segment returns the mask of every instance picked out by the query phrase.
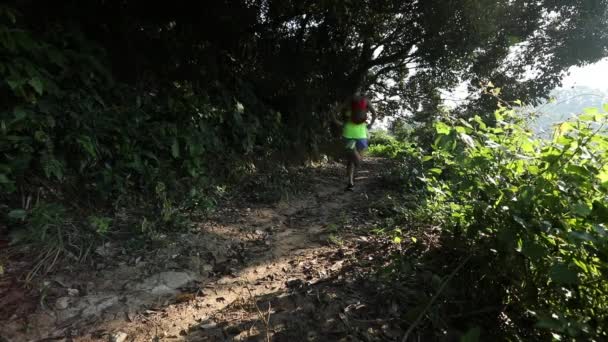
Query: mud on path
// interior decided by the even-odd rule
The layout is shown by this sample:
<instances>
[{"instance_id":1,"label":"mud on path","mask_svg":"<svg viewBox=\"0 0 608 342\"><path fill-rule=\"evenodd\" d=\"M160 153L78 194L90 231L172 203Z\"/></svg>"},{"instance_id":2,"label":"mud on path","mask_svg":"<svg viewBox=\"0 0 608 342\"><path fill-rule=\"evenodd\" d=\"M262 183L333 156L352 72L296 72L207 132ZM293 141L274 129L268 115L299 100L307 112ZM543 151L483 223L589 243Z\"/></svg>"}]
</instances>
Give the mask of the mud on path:
<instances>
[{"instance_id":1,"label":"mud on path","mask_svg":"<svg viewBox=\"0 0 608 342\"><path fill-rule=\"evenodd\" d=\"M356 192L346 192L343 166L333 164L307 169L305 194L267 206L248 201L222 206L209 220L202 222L191 232L166 238L174 241L156 250L135 256L131 255L119 246L106 245L96 251L98 261L92 268L65 270L45 279L34 309L19 308L8 296L0 300L5 307L3 314L12 306L10 316L0 318L0 341L36 341L40 340L77 341L267 341L389 340L401 334L386 320L376 319L382 315L390 315L390 303L383 314L369 312L377 310L366 304L379 290L348 276L349 270L360 265L363 251L372 247L366 233L375 225L370 205L387 194L381 183L381 172L386 169L385 161L367 158L358 175ZM368 291L367 299L360 296L362 292Z\"/></svg>"}]
</instances>

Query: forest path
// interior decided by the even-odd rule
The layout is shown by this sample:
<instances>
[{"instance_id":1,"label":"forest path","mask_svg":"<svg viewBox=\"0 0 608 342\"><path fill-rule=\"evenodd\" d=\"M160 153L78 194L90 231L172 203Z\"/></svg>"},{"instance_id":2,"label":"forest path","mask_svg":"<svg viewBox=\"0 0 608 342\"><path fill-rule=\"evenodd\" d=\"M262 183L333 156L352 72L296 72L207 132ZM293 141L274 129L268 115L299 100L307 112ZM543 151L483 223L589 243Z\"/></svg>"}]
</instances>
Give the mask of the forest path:
<instances>
[{"instance_id":1,"label":"forest path","mask_svg":"<svg viewBox=\"0 0 608 342\"><path fill-rule=\"evenodd\" d=\"M367 247L373 248L368 234L374 225L373 210L370 205L387 195L382 186L382 172L387 169L387 162L381 159L367 158L357 176L355 192L345 191L344 167L335 163L306 169L303 194L271 205L263 205L244 199L223 206L210 218L191 231L180 235L164 247L136 257L111 245L97 251L106 261L91 270L56 273L49 282L50 291L40 302L38 309L22 318L13 315L13 319L0 322L0 330L9 341L52 339L71 341L265 341L332 340L349 335L353 327L344 314L345 307L355 310L367 309L359 300L340 300L336 293L353 286L359 291L353 277L345 276L347 269L360 261L358 254ZM380 332L384 341L391 334L385 323Z\"/></svg>"}]
</instances>

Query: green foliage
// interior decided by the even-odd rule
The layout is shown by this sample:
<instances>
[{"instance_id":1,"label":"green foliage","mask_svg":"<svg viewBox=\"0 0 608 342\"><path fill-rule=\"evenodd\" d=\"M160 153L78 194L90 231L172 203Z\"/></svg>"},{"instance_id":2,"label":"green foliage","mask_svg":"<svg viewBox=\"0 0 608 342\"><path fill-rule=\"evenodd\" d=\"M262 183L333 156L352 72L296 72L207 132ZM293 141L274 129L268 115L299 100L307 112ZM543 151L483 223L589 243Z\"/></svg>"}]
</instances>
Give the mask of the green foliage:
<instances>
[{"instance_id":1,"label":"green foliage","mask_svg":"<svg viewBox=\"0 0 608 342\"><path fill-rule=\"evenodd\" d=\"M388 135L381 134L375 137L377 132L372 133L368 152L370 156L389 158L396 160L399 166L394 168L390 178L394 180L399 184L406 187L410 193L420 193L424 191L425 185L421 179L424 171L422 154L422 150L416 143L412 143L417 139L413 135L414 131L402 129L398 131L399 134L398 138Z\"/></svg>"},{"instance_id":2,"label":"green foliage","mask_svg":"<svg viewBox=\"0 0 608 342\"><path fill-rule=\"evenodd\" d=\"M78 259L89 255L83 251L120 230L144 236L187 227L189 216L212 209L219 194L216 185L236 174L240 164L248 163L255 148L263 148L270 153L283 142L276 113L259 102L248 84L240 81L234 92L228 92L219 84L215 90L220 92L211 101L208 89L202 89L190 80L157 83L153 90L114 80L105 50L75 29L56 28L47 32L34 32L15 11L2 7L0 11L0 45L6 53L0 56L0 150L0 197L7 205L0 213L6 220L15 244L32 244L41 255L74 256Z\"/></svg>"},{"instance_id":3,"label":"green foliage","mask_svg":"<svg viewBox=\"0 0 608 342\"><path fill-rule=\"evenodd\" d=\"M607 114L589 108L577 119L558 124L551 140L536 139L513 110L501 108L495 112L496 127L489 126L477 116L469 120L458 119L435 123L436 137L430 154L422 159L425 171L422 178L426 186L426 196L421 210L428 213L427 219L455 236L466 237L472 252L482 255L494 250L494 277L508 280L503 286L505 300L523 317L526 311L536 317L539 337L546 331L563 338L604 339L608 334L604 322L608 321L608 284L606 280L608 247L608 206L608 138L606 134Z\"/></svg>"},{"instance_id":4,"label":"green foliage","mask_svg":"<svg viewBox=\"0 0 608 342\"><path fill-rule=\"evenodd\" d=\"M111 226L112 219L108 217L102 217L94 215L89 217L89 221L91 225L95 232L99 234L105 234L110 230Z\"/></svg>"},{"instance_id":5,"label":"green foliage","mask_svg":"<svg viewBox=\"0 0 608 342\"><path fill-rule=\"evenodd\" d=\"M391 124L389 128L391 135L395 137L397 140L402 141L406 140L411 139L412 135L416 132L413 126L404 119L395 119Z\"/></svg>"},{"instance_id":6,"label":"green foliage","mask_svg":"<svg viewBox=\"0 0 608 342\"><path fill-rule=\"evenodd\" d=\"M26 241L44 241L54 247L63 244L63 237L62 230L66 228L66 209L60 205L56 204L41 203L32 209L29 214L22 213L18 217L9 214L9 217L21 220L26 220L30 223L26 226L29 231L20 230L13 234L12 243L20 243ZM13 214L15 211L11 211Z\"/></svg>"},{"instance_id":7,"label":"green foliage","mask_svg":"<svg viewBox=\"0 0 608 342\"><path fill-rule=\"evenodd\" d=\"M374 130L370 132L369 144L370 146L379 145L388 145L392 143L396 142L396 140L389 132L382 130Z\"/></svg>"},{"instance_id":8,"label":"green foliage","mask_svg":"<svg viewBox=\"0 0 608 342\"><path fill-rule=\"evenodd\" d=\"M393 139L392 141L387 141L386 143L378 144L370 144L369 151L368 149L370 155L380 157L386 157L395 158L404 151L408 147L407 143L398 141Z\"/></svg>"}]
</instances>

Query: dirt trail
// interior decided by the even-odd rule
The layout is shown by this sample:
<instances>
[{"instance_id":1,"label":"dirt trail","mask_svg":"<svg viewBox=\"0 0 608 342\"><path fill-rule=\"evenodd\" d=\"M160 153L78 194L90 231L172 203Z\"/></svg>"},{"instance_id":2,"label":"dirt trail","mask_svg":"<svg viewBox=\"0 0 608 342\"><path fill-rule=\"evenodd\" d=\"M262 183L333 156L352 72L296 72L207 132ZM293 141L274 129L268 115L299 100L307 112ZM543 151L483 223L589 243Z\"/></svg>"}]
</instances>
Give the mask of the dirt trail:
<instances>
[{"instance_id":1,"label":"dirt trail","mask_svg":"<svg viewBox=\"0 0 608 342\"><path fill-rule=\"evenodd\" d=\"M55 275L46 281L47 292L39 298L38 310L23 317L15 314L0 321L0 335L8 341L33 341L45 339L72 341L166 341L283 340L329 340L324 335L298 315L316 316L315 311L331 300L331 290L318 291L329 281L341 280L343 269L354 256L353 246L366 243L366 238L357 236L353 231L369 229L369 203L381 197L383 192L379 184L379 173L385 166L381 160L368 159L359 173L356 192L344 192L344 169L337 163L310 169L305 181L307 193L268 207L250 203L223 207L210 220L203 222L194 230L176 237L174 243L143 255L131 256L119 247L108 245L96 251L100 261L91 269L66 271ZM327 333L336 330L334 325L325 327ZM295 331L292 324L301 324ZM310 292L315 285L317 294ZM339 321L341 316L334 312Z\"/></svg>"}]
</instances>

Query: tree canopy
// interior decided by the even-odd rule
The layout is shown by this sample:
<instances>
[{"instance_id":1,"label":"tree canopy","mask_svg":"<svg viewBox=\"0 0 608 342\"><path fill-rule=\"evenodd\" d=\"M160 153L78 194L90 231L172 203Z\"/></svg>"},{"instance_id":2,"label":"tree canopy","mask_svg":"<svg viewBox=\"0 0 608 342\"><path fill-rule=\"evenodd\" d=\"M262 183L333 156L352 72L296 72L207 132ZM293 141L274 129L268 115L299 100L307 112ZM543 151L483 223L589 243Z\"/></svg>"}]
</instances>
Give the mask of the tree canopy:
<instances>
[{"instance_id":1,"label":"tree canopy","mask_svg":"<svg viewBox=\"0 0 608 342\"><path fill-rule=\"evenodd\" d=\"M343 0L304 1L234 0L203 2L152 3L141 1L65 1L58 3L12 0L0 7L0 43L5 53L0 58L2 113L5 128L2 149L7 180L2 184L13 184L13 176L34 168L48 175L63 175L67 169L95 168L126 152L113 141L118 134L131 137L123 143L148 148L157 144L170 158L184 158L184 149L198 160L180 163L190 175L199 174L205 158L229 158L230 153L250 155L254 151L299 151L302 156L316 151L328 137L329 117L337 103L359 86L369 90L382 115L396 115L407 110L421 119L433 115L441 104L441 93L465 82L475 91L489 81L501 89L503 100L538 101L557 85L568 67L597 61L608 54L608 0L526 1L453 0L449 1ZM494 97L481 95L457 109L463 116L492 110L496 104ZM125 164L144 172L145 160L158 165L164 159L147 149L134 161L130 152ZM101 178L108 180L120 174L114 172Z\"/></svg>"},{"instance_id":2,"label":"tree canopy","mask_svg":"<svg viewBox=\"0 0 608 342\"><path fill-rule=\"evenodd\" d=\"M470 82L472 88L478 88L480 82L491 81L502 88L506 97L533 101L544 96L559 83L564 71L570 66L594 62L608 54L608 2L599 0L557 1L500 1L474 0L430 1L351 1L347 0L315 1L228 0L211 3L191 2L170 5L140 1L97 1L84 4L71 1L57 4L15 0L14 5L24 13L30 27L42 33L79 32L108 51L115 76L124 81L157 86L175 81L191 81L207 90L219 81L230 87L234 76L251 84L256 95L271 107L298 118L325 107L344 96L360 85L373 89L386 99L399 96L399 100L383 102L388 114L398 107L416 112L423 103L437 105L437 89L450 89L462 82Z\"/></svg>"}]
</instances>

